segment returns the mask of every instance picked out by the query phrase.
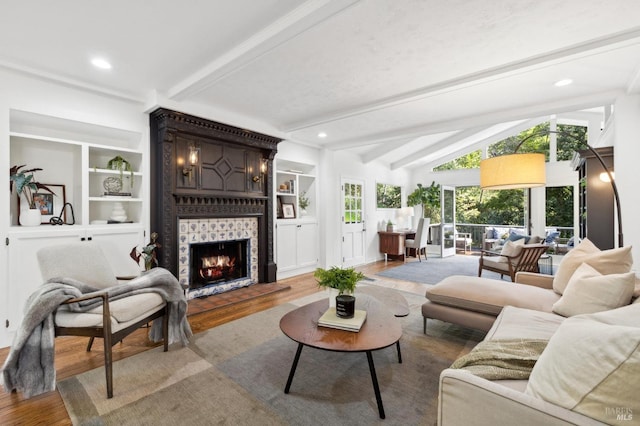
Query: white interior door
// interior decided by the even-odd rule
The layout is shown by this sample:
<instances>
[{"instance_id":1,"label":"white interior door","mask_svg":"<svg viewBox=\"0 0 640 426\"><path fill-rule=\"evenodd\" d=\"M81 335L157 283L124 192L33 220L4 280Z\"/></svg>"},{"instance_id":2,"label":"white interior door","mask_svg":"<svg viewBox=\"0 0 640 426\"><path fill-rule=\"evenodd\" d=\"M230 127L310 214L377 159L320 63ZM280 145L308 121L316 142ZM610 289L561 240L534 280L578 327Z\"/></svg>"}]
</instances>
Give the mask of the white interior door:
<instances>
[{"instance_id":1,"label":"white interior door","mask_svg":"<svg viewBox=\"0 0 640 426\"><path fill-rule=\"evenodd\" d=\"M455 255L456 251L455 238L455 188L451 187L441 186L441 215L442 219L441 242L441 255L444 257Z\"/></svg>"},{"instance_id":2,"label":"white interior door","mask_svg":"<svg viewBox=\"0 0 640 426\"><path fill-rule=\"evenodd\" d=\"M365 263L365 237L366 233L364 205L364 182L362 181L347 179L342 179L341 186L342 210L342 267L349 267Z\"/></svg>"}]
</instances>

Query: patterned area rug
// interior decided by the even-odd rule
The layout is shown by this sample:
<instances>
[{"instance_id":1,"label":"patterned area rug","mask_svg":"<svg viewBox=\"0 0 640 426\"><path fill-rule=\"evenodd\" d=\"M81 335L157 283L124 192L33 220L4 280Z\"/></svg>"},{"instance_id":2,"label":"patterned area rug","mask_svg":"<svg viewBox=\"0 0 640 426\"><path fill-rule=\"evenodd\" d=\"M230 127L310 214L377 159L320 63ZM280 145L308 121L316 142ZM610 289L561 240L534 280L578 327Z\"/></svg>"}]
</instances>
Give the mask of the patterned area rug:
<instances>
[{"instance_id":1,"label":"patterned area rug","mask_svg":"<svg viewBox=\"0 0 640 426\"><path fill-rule=\"evenodd\" d=\"M223 325L195 335L189 347L172 347L166 354L159 347L117 362L114 366L114 397L106 400L104 374L102 367L59 382L58 387L74 424L150 425L169 424L313 425L358 424L368 425L382 423L388 425L435 424L439 373L461 355L466 353L484 337L482 333L436 321L429 324L429 335L423 335L420 307L425 298L407 293L401 293L409 301L410 315L402 319L403 335L401 342L403 363L399 364L394 346L373 353L387 420L380 421L365 354L328 352L304 347L289 395L283 392L297 345L280 332L279 320L286 312L323 297L324 293L318 293ZM384 281L376 280L373 285L384 285Z\"/></svg>"},{"instance_id":2,"label":"patterned area rug","mask_svg":"<svg viewBox=\"0 0 640 426\"><path fill-rule=\"evenodd\" d=\"M383 277L415 282L425 284L435 284L449 276L454 275L477 276L478 272L479 256L463 255L457 255L443 258L429 258L425 261L419 262L406 262L397 267L386 270L376 275ZM482 277L486 278L501 279L499 274L489 271L483 270ZM508 276L504 276L503 280L511 282Z\"/></svg>"}]
</instances>

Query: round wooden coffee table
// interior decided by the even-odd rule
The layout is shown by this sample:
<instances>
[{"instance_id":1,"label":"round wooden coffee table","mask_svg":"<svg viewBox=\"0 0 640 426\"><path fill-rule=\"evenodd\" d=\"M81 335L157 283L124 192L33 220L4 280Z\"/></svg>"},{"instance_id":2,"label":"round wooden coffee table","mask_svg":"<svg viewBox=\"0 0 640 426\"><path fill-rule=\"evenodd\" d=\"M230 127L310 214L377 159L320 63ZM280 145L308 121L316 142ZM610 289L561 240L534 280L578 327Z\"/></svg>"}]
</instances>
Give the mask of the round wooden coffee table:
<instances>
[{"instance_id":1,"label":"round wooden coffee table","mask_svg":"<svg viewBox=\"0 0 640 426\"><path fill-rule=\"evenodd\" d=\"M402 363L399 341L402 335L400 320L381 302L370 296L362 294L357 296L356 308L367 311L366 320L359 332L354 332L318 326L318 320L329 307L329 300L325 299L303 306L292 311L283 316L280 322L280 327L284 334L299 344L294 358L284 392L289 393L291 385L303 346L307 346L323 350L342 352L365 352L367 357L380 418L384 419L385 415L374 365L372 352L396 344L399 363Z\"/></svg>"}]
</instances>

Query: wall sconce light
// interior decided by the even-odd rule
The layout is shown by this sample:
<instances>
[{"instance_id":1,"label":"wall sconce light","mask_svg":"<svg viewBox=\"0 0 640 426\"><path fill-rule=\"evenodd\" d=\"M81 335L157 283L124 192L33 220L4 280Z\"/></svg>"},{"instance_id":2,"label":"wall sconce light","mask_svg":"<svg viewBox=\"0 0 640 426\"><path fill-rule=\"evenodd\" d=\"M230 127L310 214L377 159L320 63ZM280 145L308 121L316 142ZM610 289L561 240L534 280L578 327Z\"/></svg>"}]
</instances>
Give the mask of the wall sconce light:
<instances>
[{"instance_id":1,"label":"wall sconce light","mask_svg":"<svg viewBox=\"0 0 640 426\"><path fill-rule=\"evenodd\" d=\"M252 181L256 183L263 179L264 179L268 169L268 160L264 158L263 157L260 161L260 175L255 175L252 177Z\"/></svg>"},{"instance_id":2,"label":"wall sconce light","mask_svg":"<svg viewBox=\"0 0 640 426\"><path fill-rule=\"evenodd\" d=\"M189 148L188 157L182 172L184 177L188 175L189 183L191 183L195 166L197 166L199 158L199 148L195 147L194 145L190 145Z\"/></svg>"}]
</instances>

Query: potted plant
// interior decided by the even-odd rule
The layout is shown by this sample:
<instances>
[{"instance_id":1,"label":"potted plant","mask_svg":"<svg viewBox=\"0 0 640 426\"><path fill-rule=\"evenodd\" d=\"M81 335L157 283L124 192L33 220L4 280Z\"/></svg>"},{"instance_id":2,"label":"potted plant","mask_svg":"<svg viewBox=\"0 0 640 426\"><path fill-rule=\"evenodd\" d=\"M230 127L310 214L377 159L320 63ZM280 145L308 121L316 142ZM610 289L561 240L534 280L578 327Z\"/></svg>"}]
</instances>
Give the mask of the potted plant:
<instances>
[{"instance_id":1,"label":"potted plant","mask_svg":"<svg viewBox=\"0 0 640 426\"><path fill-rule=\"evenodd\" d=\"M431 218L431 223L436 223L440 221L439 213L440 201L440 185L433 182L427 188L420 183L417 184L417 188L407 197L407 206L413 206L422 205L422 217L427 217Z\"/></svg>"},{"instance_id":2,"label":"potted plant","mask_svg":"<svg viewBox=\"0 0 640 426\"><path fill-rule=\"evenodd\" d=\"M352 268L342 268L335 266L327 270L320 268L316 269L314 276L318 282L318 286L337 290L338 294L335 298L336 315L342 318L353 318L355 310L355 299L353 293L358 282L364 278L364 274L356 271Z\"/></svg>"},{"instance_id":3,"label":"potted plant","mask_svg":"<svg viewBox=\"0 0 640 426\"><path fill-rule=\"evenodd\" d=\"M130 257L139 265L141 257L144 261L145 272L150 270L158 265L157 254L157 249L162 246L157 242L158 235L155 231L151 235L151 240L148 245L142 248L141 252L137 251L137 247L133 247L130 253Z\"/></svg>"},{"instance_id":4,"label":"potted plant","mask_svg":"<svg viewBox=\"0 0 640 426\"><path fill-rule=\"evenodd\" d=\"M120 179L122 182L124 172L126 171L130 173L130 188L133 187L134 180L134 176L133 169L130 163L125 159L122 156L118 155L108 161L107 165L107 169L114 170L118 170L120 173Z\"/></svg>"},{"instance_id":5,"label":"potted plant","mask_svg":"<svg viewBox=\"0 0 640 426\"><path fill-rule=\"evenodd\" d=\"M389 219L387 223L386 228L387 232L393 232L394 228L394 226L393 222Z\"/></svg>"},{"instance_id":6,"label":"potted plant","mask_svg":"<svg viewBox=\"0 0 640 426\"><path fill-rule=\"evenodd\" d=\"M26 226L36 226L41 224L41 213L35 202L34 196L38 190L43 190L55 195L51 189L35 180L34 173L43 169L36 168L25 170L20 170L27 165L21 165L19 166L14 166L10 168L10 189L12 192L14 181L16 186L16 191L19 197L23 196L26 202L21 208L20 216L19 220L21 225Z\"/></svg>"},{"instance_id":7,"label":"potted plant","mask_svg":"<svg viewBox=\"0 0 640 426\"><path fill-rule=\"evenodd\" d=\"M306 191L304 191L300 193L299 198L299 203L300 211L302 215L306 215L306 210L310 203L309 199L306 195Z\"/></svg>"}]
</instances>

